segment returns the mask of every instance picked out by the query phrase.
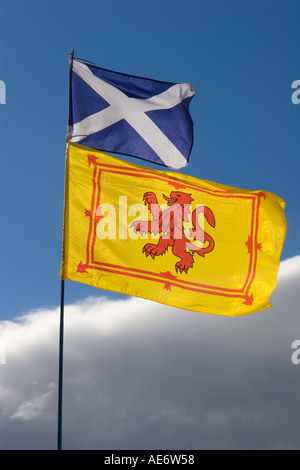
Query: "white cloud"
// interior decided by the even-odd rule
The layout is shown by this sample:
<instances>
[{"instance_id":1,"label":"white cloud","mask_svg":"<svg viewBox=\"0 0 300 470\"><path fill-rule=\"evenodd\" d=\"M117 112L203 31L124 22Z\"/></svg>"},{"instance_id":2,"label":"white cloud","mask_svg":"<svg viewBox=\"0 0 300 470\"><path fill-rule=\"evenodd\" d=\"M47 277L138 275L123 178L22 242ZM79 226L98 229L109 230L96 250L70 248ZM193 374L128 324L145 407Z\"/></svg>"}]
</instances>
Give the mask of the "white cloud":
<instances>
[{"instance_id":1,"label":"white cloud","mask_svg":"<svg viewBox=\"0 0 300 470\"><path fill-rule=\"evenodd\" d=\"M300 256L281 262L277 287L271 299L273 308L246 317L230 318L184 311L140 299L111 300L104 297L89 298L75 305L67 305L65 311L63 448L116 449L155 449L298 448L298 418L294 411L298 405L299 369L291 361L291 344L299 335L299 300ZM0 365L0 417L3 430L0 446L4 449L56 448L57 408L58 342L59 308L33 311L15 321L0 322L0 338L6 345L6 365Z\"/></svg>"},{"instance_id":2,"label":"white cloud","mask_svg":"<svg viewBox=\"0 0 300 470\"><path fill-rule=\"evenodd\" d=\"M30 420L40 419L45 416L45 410L48 403L53 394L56 389L56 385L51 383L48 386L48 391L40 395L35 396L31 399L22 401L20 405L17 409L9 418L10 420L21 419L25 421Z\"/></svg>"},{"instance_id":3,"label":"white cloud","mask_svg":"<svg viewBox=\"0 0 300 470\"><path fill-rule=\"evenodd\" d=\"M279 276L281 282L283 278L292 278L296 276L299 280L300 272L300 256L296 256L291 258L287 259L282 262L281 263L279 269Z\"/></svg>"}]
</instances>

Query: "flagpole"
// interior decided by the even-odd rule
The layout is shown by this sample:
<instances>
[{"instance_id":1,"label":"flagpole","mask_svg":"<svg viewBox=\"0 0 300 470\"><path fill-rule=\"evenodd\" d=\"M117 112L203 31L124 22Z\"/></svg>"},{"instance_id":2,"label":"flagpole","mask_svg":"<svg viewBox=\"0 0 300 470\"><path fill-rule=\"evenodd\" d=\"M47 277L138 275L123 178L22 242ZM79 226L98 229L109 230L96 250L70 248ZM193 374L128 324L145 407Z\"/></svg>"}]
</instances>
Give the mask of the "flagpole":
<instances>
[{"instance_id":1,"label":"flagpole","mask_svg":"<svg viewBox=\"0 0 300 470\"><path fill-rule=\"evenodd\" d=\"M58 388L58 416L57 439L57 450L62 450L62 418L63 396L63 357L64 335L64 301L65 285L65 281L63 278L61 281L60 312L60 319L59 342L59 365ZM71 80L71 76L72 66L74 54L74 49L72 49L69 58L69 81ZM64 235L63 237L63 246L64 244ZM68 125L69 123L69 117L68 119ZM63 247L63 253L64 251L64 245ZM68 135L67 138L68 141ZM67 166L66 169L67 172ZM65 206L64 209L65 212Z\"/></svg>"},{"instance_id":2,"label":"flagpole","mask_svg":"<svg viewBox=\"0 0 300 470\"><path fill-rule=\"evenodd\" d=\"M62 450L62 413L63 391L63 351L64 329L64 289L65 281L61 279L61 288L60 311L60 324L59 347L59 370L58 393L58 421L57 442L57 450Z\"/></svg>"}]
</instances>

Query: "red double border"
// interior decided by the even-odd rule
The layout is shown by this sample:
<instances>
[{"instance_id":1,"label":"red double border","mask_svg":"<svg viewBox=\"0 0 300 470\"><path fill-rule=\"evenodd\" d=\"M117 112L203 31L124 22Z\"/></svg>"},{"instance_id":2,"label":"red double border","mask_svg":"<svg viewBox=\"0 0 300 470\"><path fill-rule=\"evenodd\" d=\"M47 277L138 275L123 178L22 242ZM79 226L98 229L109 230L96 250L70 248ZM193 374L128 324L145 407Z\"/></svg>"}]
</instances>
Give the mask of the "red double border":
<instances>
[{"instance_id":1,"label":"red double border","mask_svg":"<svg viewBox=\"0 0 300 470\"><path fill-rule=\"evenodd\" d=\"M163 284L165 289L170 290L173 285L182 289L212 295L235 298L240 298L244 300L244 304L251 305L253 301L253 294L250 294L250 289L255 277L257 261L257 251L261 249L261 244L257 241L259 220L260 198L266 196L264 192L253 193L237 194L224 190L213 190L200 187L191 183L182 182L176 178L154 173L150 170L139 168L128 168L120 166L105 164L97 161L97 157L88 154L87 162L89 166L93 165L93 175L92 177L93 185L90 210L86 210L85 215L90 218L88 235L86 246L86 259L84 263L81 260L78 265L77 272L84 274L89 269L97 270L140 279L152 281ZM132 176L136 178L153 179L162 181L172 186L176 189L189 189L203 193L210 194L222 198L245 199L251 201L251 216L250 233L245 243L248 250L249 258L249 264L242 289L234 289L216 286L183 280L172 274L168 271L159 273L125 266L101 262L95 259L94 251L95 249L97 220L96 211L100 204L101 190L101 177L103 173L110 173L124 176Z\"/></svg>"}]
</instances>

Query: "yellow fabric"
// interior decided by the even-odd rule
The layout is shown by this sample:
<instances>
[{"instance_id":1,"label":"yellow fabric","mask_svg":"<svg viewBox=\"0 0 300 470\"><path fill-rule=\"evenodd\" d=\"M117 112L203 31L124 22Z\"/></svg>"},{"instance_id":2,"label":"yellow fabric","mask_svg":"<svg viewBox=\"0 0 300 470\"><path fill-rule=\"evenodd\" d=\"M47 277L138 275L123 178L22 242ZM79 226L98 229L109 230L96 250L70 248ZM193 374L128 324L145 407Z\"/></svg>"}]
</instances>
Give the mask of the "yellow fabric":
<instances>
[{"instance_id":1,"label":"yellow fabric","mask_svg":"<svg viewBox=\"0 0 300 470\"><path fill-rule=\"evenodd\" d=\"M175 172L152 170L70 142L67 149L63 253L61 273L62 278L84 283L100 288L148 299L168 305L198 312L234 316L248 314L270 307L269 298L276 285L277 274L286 231L283 199L267 191L250 191L222 185ZM151 221L157 219L158 234L146 233ZM182 214L182 220L178 219L178 214Z\"/></svg>"}]
</instances>

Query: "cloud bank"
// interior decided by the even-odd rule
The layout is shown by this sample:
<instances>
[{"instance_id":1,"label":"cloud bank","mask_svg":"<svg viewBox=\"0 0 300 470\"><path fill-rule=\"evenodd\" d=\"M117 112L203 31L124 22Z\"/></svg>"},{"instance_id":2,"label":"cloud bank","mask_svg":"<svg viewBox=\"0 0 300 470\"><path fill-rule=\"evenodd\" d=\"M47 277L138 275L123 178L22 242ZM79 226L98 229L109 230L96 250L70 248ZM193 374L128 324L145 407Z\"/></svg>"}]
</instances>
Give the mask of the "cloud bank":
<instances>
[{"instance_id":1,"label":"cloud bank","mask_svg":"<svg viewBox=\"0 0 300 470\"><path fill-rule=\"evenodd\" d=\"M244 317L230 318L189 312L165 306L141 299L110 300L104 297L88 298L78 304L65 306L64 391L63 416L63 449L70 449L256 449L299 449L299 419L297 411L299 399L300 367L291 363L292 341L300 339L299 322L300 255L281 262L276 290L271 297L273 308ZM56 449L59 308L31 311L13 321L0 322L0 341L5 344L5 364L0 364L0 449Z\"/></svg>"}]
</instances>

